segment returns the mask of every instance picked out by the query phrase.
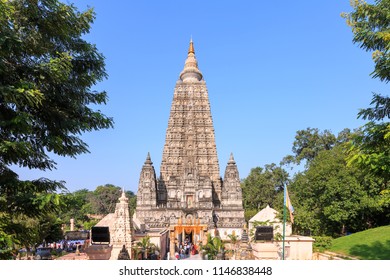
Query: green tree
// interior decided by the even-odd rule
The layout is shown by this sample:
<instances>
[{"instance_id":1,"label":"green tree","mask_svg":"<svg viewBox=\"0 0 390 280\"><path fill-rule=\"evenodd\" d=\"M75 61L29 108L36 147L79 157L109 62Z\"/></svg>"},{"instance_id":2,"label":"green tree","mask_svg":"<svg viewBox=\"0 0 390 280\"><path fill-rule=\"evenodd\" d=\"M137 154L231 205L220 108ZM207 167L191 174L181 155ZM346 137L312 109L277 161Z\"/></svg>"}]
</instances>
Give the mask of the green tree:
<instances>
[{"instance_id":1,"label":"green tree","mask_svg":"<svg viewBox=\"0 0 390 280\"><path fill-rule=\"evenodd\" d=\"M245 211L253 216L252 214L256 214L260 210L266 207L267 205L274 206L276 195L283 190L283 185L288 183L288 179L289 175L284 169L280 167L275 164L269 164L262 168L260 167L252 168L249 175L243 180L241 184L243 193L243 202ZM250 215L246 215L246 218L251 219Z\"/></svg>"},{"instance_id":2,"label":"green tree","mask_svg":"<svg viewBox=\"0 0 390 280\"><path fill-rule=\"evenodd\" d=\"M126 194L129 199L129 209L130 207L129 212L132 217L135 212L136 207L137 203L137 196L131 191L126 191Z\"/></svg>"},{"instance_id":3,"label":"green tree","mask_svg":"<svg viewBox=\"0 0 390 280\"><path fill-rule=\"evenodd\" d=\"M107 76L103 56L94 45L83 39L83 35L88 33L95 16L92 8L80 13L73 5L67 5L56 0L23 0L5 1L1 0L0 5L0 156L0 235L0 240L11 237L14 243L20 241L23 232L17 227L10 227L13 221L24 215L31 218L38 218L57 211L61 201L57 191L64 188L63 182L49 180L44 178L28 181L20 180L18 174L11 169L13 165L31 169L48 170L55 168L56 164L50 156L52 154L75 157L88 151L88 145L79 137L83 132L113 127L113 121L97 110L92 109L90 105L104 104L107 99L107 93L94 91L92 87Z\"/></svg>"},{"instance_id":4,"label":"green tree","mask_svg":"<svg viewBox=\"0 0 390 280\"><path fill-rule=\"evenodd\" d=\"M390 22L390 0L376 0L374 4L369 4L362 0L352 0L351 5L354 10L349 13L343 13L342 16L346 19L347 23L351 28L353 33L353 42L359 45L363 49L367 51L372 51L372 57L375 64L374 71L370 74L375 78L379 78L381 81L390 82L390 55L389 51L390 41L390 32L389 28ZM390 108L388 105L383 112L388 118L390 113ZM386 99L388 103L389 98Z\"/></svg>"},{"instance_id":5,"label":"green tree","mask_svg":"<svg viewBox=\"0 0 390 280\"><path fill-rule=\"evenodd\" d=\"M390 98L374 92L371 104L374 107L360 110L358 117L371 121L363 127L360 133L350 142L350 148L349 163L354 164L369 171L385 180L385 190L390 188L388 184L390 177L390 171L389 167L390 159L390 123L384 121L390 119ZM371 52L375 67L371 76L387 83L390 81L390 31L389 27L390 23L390 0L377 0L373 5L360 0L355 0L350 2L354 11L347 13L341 15L347 20L347 24L352 28L353 36L353 42L357 44L366 51Z\"/></svg>"},{"instance_id":6,"label":"green tree","mask_svg":"<svg viewBox=\"0 0 390 280\"><path fill-rule=\"evenodd\" d=\"M294 154L285 157L284 160L285 163L294 163L299 165L301 162L305 160L307 165L317 156L320 151L324 150L328 150L332 149L337 142L337 137L328 130L324 130L322 133L318 128L308 128L305 130L301 130L297 131L293 145L292 150Z\"/></svg>"},{"instance_id":7,"label":"green tree","mask_svg":"<svg viewBox=\"0 0 390 280\"><path fill-rule=\"evenodd\" d=\"M379 123L369 122L362 127L362 129L357 132L354 137L349 143L349 153L347 158L349 165L355 165L384 180L383 189L389 189L390 175L390 123Z\"/></svg>"},{"instance_id":8,"label":"green tree","mask_svg":"<svg viewBox=\"0 0 390 280\"><path fill-rule=\"evenodd\" d=\"M84 224L92 222L89 217L88 214L92 213L92 209L91 204L88 199L91 193L92 192L86 189L82 189L76 191L72 193L68 193L61 195L65 205L61 210L59 216L64 224L69 224L70 219L74 219L77 228L84 227Z\"/></svg>"},{"instance_id":9,"label":"green tree","mask_svg":"<svg viewBox=\"0 0 390 280\"><path fill-rule=\"evenodd\" d=\"M3 260L11 259L13 255L13 241L12 236L5 232L3 228L0 228L0 259Z\"/></svg>"},{"instance_id":10,"label":"green tree","mask_svg":"<svg viewBox=\"0 0 390 280\"><path fill-rule=\"evenodd\" d=\"M22 247L26 248L28 253L38 245L42 243L44 239L47 242L52 242L57 241L63 238L62 225L61 219L60 219L53 214L48 214L50 215L39 217L35 217L33 218L26 215L19 215L5 225L4 224L4 228L7 232L14 231L18 233L18 242L15 244L14 240L12 240L12 249L17 249Z\"/></svg>"},{"instance_id":11,"label":"green tree","mask_svg":"<svg viewBox=\"0 0 390 280\"><path fill-rule=\"evenodd\" d=\"M310 165L306 171L297 175L294 179L290 188L295 195L290 198L294 201L295 215L294 224L297 231L310 230L313 235L325 235L338 236L347 230L353 232L363 230L370 226L376 225L385 222L385 214L379 206L378 201L380 197L380 182L376 182L373 177L354 167L347 167L346 156L343 145L339 145L331 150L320 152Z\"/></svg>"},{"instance_id":12,"label":"green tree","mask_svg":"<svg viewBox=\"0 0 390 280\"><path fill-rule=\"evenodd\" d=\"M116 204L121 196L122 192L122 188L111 184L105 184L107 185L98 186L93 192L89 192L86 197L88 208L90 211L90 213L97 214L106 214L113 213L115 210ZM125 193L127 198L129 199L129 211L131 215L134 212L136 204L136 195L131 191L126 191Z\"/></svg>"},{"instance_id":13,"label":"green tree","mask_svg":"<svg viewBox=\"0 0 390 280\"><path fill-rule=\"evenodd\" d=\"M115 210L116 204L121 195L122 191L120 187L108 184L102 186L98 186L95 190L88 195L88 199L91 205L91 209L93 213L98 214L106 214L113 213Z\"/></svg>"}]
</instances>

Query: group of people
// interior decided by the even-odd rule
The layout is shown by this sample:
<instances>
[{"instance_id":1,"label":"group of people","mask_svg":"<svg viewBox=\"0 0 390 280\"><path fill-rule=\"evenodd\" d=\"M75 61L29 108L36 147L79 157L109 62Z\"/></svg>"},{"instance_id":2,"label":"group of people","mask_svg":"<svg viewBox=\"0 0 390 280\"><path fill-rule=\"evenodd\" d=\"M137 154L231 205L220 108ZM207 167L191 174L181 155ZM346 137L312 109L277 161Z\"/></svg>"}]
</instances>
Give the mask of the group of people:
<instances>
[{"instance_id":1,"label":"group of people","mask_svg":"<svg viewBox=\"0 0 390 280\"><path fill-rule=\"evenodd\" d=\"M86 245L87 241L85 240L61 240L56 242L48 243L44 240L43 243L38 246L37 247L37 248L44 247L49 247L55 250L59 250L70 251L76 251L77 247L81 248L82 246Z\"/></svg>"},{"instance_id":2,"label":"group of people","mask_svg":"<svg viewBox=\"0 0 390 280\"><path fill-rule=\"evenodd\" d=\"M185 241L180 243L178 249L175 253L175 257L177 260L186 258L190 256L191 255L189 254L194 255L198 253L197 246L189 241L187 237L185 240Z\"/></svg>"}]
</instances>

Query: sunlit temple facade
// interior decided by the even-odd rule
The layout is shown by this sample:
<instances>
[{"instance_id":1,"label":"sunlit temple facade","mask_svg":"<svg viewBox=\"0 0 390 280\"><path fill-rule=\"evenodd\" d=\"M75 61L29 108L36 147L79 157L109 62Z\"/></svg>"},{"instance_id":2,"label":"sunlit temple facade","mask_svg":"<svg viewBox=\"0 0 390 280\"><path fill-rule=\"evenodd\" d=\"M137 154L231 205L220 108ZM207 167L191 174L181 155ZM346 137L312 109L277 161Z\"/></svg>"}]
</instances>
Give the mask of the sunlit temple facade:
<instances>
[{"instance_id":1,"label":"sunlit temple facade","mask_svg":"<svg viewBox=\"0 0 390 280\"><path fill-rule=\"evenodd\" d=\"M138 185L137 200L137 205L133 221L134 226L146 232L169 229L170 251L172 256L175 244L186 238L197 244L204 239L207 233L218 234L224 239L229 234L240 232L245 222L238 168L232 153L227 163L223 178L221 178L216 146L214 129L207 88L195 56L194 44L191 40L184 67L175 86L162 157L159 176L157 177L150 154L148 154L142 168Z\"/></svg>"}]
</instances>

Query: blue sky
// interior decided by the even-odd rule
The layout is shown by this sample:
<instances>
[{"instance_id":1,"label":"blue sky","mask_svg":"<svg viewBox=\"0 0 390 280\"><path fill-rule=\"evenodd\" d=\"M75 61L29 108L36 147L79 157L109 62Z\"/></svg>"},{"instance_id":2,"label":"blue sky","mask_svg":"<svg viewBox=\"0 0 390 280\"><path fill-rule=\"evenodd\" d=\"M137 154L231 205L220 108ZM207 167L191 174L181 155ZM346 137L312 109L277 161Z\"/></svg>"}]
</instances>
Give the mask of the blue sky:
<instances>
[{"instance_id":1,"label":"blue sky","mask_svg":"<svg viewBox=\"0 0 390 280\"><path fill-rule=\"evenodd\" d=\"M106 70L110 77L96 86L96 90L107 90L109 97L108 105L97 108L115 120L115 128L86 134L81 137L89 144L90 154L78 155L77 159L56 157L57 170L49 172L39 172L35 170L20 170L21 179L33 179L41 177L65 181L69 191L85 188L93 190L99 185L110 183L136 192L141 168L149 151L158 175L174 87L184 64L191 35L194 42L198 65L204 76L208 89L214 125L220 168L222 177L231 151L233 152L242 178L246 177L252 168L271 163L279 163L284 156L290 154L296 131L310 127L322 130L329 129L336 134L345 128L356 128L364 123L356 118L358 110L369 106L373 92L386 93L384 84L370 77L373 67L371 55L352 43L352 33L340 14L351 10L348 0L310 1L121 1L86 0L75 3L82 11L88 6L95 7L96 19L86 39L96 45L106 58Z\"/></svg>"}]
</instances>

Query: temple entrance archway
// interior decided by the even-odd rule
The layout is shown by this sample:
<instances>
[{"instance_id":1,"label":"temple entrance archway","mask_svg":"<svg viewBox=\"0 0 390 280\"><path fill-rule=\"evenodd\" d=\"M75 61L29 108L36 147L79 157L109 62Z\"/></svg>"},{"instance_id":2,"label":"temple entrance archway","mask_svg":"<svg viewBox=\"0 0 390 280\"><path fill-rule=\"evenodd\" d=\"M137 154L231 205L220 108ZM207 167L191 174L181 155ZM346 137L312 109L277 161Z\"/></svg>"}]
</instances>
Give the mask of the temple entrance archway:
<instances>
[{"instance_id":1,"label":"temple entrance archway","mask_svg":"<svg viewBox=\"0 0 390 280\"><path fill-rule=\"evenodd\" d=\"M170 258L174 258L176 252L178 252L180 244L185 243L186 240L195 246L198 251L202 243L204 238L207 236L206 233L208 229L208 226L204 224L200 224L200 219L187 218L185 223L182 223L182 219L180 218L177 224L170 226Z\"/></svg>"}]
</instances>

